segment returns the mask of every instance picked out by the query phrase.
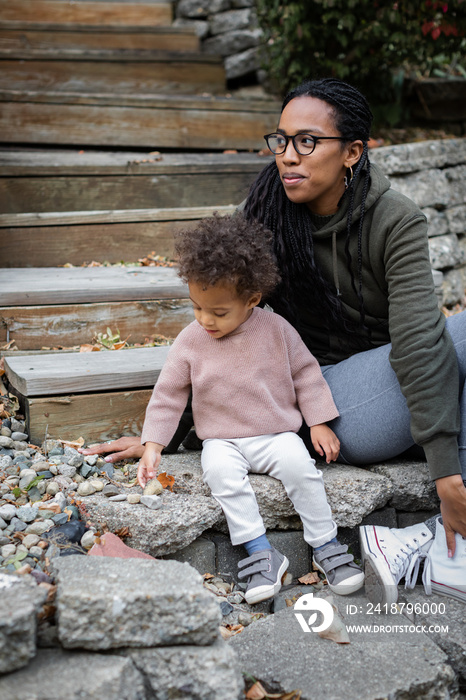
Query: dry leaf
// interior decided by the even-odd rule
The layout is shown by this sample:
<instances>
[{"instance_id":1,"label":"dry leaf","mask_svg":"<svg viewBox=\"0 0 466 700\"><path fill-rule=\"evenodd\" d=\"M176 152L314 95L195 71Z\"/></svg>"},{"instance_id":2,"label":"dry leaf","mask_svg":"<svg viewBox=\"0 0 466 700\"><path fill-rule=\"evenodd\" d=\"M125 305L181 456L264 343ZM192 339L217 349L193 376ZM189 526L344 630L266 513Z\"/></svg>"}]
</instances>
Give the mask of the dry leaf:
<instances>
[{"instance_id":1,"label":"dry leaf","mask_svg":"<svg viewBox=\"0 0 466 700\"><path fill-rule=\"evenodd\" d=\"M169 475L165 472L163 472L158 475L157 476L158 481L162 484L163 488L167 488L168 487L170 491L173 491L173 486L175 482L175 480L174 476L170 475Z\"/></svg>"},{"instance_id":2,"label":"dry leaf","mask_svg":"<svg viewBox=\"0 0 466 700\"><path fill-rule=\"evenodd\" d=\"M226 640L239 633L244 629L244 626L239 624L231 625L233 624L229 624L224 626L220 626L220 633L223 639Z\"/></svg>"},{"instance_id":3,"label":"dry leaf","mask_svg":"<svg viewBox=\"0 0 466 700\"><path fill-rule=\"evenodd\" d=\"M305 575L299 578L298 579L299 582L306 585L314 584L320 582L320 578L317 572L310 572Z\"/></svg>"},{"instance_id":4,"label":"dry leaf","mask_svg":"<svg viewBox=\"0 0 466 700\"><path fill-rule=\"evenodd\" d=\"M205 580L208 580L215 577L213 576L215 575L213 575L209 573L205 573L203 576L204 581Z\"/></svg>"},{"instance_id":5,"label":"dry leaf","mask_svg":"<svg viewBox=\"0 0 466 700\"><path fill-rule=\"evenodd\" d=\"M62 444L62 445L77 449L82 447L84 445L85 441L83 437L79 437L76 441L68 441L60 439L57 440Z\"/></svg>"},{"instance_id":6,"label":"dry leaf","mask_svg":"<svg viewBox=\"0 0 466 700\"><path fill-rule=\"evenodd\" d=\"M52 503L50 504L46 502L40 502L38 506L39 511L40 510L49 510L54 513L57 514L62 513L61 508L59 504L57 503Z\"/></svg>"},{"instance_id":7,"label":"dry leaf","mask_svg":"<svg viewBox=\"0 0 466 700\"><path fill-rule=\"evenodd\" d=\"M128 526L124 526L114 531L115 535L121 538L126 537L130 537L130 531Z\"/></svg>"},{"instance_id":8,"label":"dry leaf","mask_svg":"<svg viewBox=\"0 0 466 700\"><path fill-rule=\"evenodd\" d=\"M89 352L100 351L100 348L97 346L89 344L84 344L80 346L80 352Z\"/></svg>"},{"instance_id":9,"label":"dry leaf","mask_svg":"<svg viewBox=\"0 0 466 700\"><path fill-rule=\"evenodd\" d=\"M249 700L300 700L302 690L294 690L290 692L283 693L268 693L260 682L261 681L256 681L247 692L245 697Z\"/></svg>"}]
</instances>

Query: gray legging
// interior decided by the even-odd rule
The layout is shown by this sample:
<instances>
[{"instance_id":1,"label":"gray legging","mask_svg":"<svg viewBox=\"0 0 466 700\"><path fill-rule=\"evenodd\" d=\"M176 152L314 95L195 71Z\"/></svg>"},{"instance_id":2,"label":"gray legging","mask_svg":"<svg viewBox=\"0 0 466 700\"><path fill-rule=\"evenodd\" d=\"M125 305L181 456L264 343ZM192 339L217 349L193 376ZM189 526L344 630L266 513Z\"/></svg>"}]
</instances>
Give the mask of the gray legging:
<instances>
[{"instance_id":1,"label":"gray legging","mask_svg":"<svg viewBox=\"0 0 466 700\"><path fill-rule=\"evenodd\" d=\"M410 417L406 401L401 391L397 378L389 363L390 344L357 354L337 364L321 367L341 416L329 424L337 434L341 443L340 459L350 464L367 464L395 457L414 445L410 429ZM466 393L463 389L466 376L466 311L447 318L447 328L453 340L458 361L460 376L460 392L461 431L458 440L460 461L463 471L463 479L466 479Z\"/></svg>"}]
</instances>

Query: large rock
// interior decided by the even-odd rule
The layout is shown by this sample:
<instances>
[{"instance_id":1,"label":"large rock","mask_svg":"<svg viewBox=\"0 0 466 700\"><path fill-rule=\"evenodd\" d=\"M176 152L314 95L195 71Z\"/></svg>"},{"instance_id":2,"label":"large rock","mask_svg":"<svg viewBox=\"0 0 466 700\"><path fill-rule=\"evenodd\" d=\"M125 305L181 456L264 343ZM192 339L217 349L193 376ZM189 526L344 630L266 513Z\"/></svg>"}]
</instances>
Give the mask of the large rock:
<instances>
[{"instance_id":1,"label":"large rock","mask_svg":"<svg viewBox=\"0 0 466 700\"><path fill-rule=\"evenodd\" d=\"M447 235L440 235L429 239L429 250L431 266L435 269L440 270L446 268L453 267L464 262L464 253L459 244L458 239L456 234L451 234Z\"/></svg>"},{"instance_id":2,"label":"large rock","mask_svg":"<svg viewBox=\"0 0 466 700\"><path fill-rule=\"evenodd\" d=\"M218 627L221 617L217 603L210 593L203 587L201 576L188 564L175 561L152 561L140 559L123 559L100 557L67 556L56 560L58 588L57 604L58 635L63 647L99 650L126 647L153 647L182 644L205 645L213 643L218 637Z\"/></svg>"},{"instance_id":3,"label":"large rock","mask_svg":"<svg viewBox=\"0 0 466 700\"><path fill-rule=\"evenodd\" d=\"M117 656L65 651L58 649L40 650L34 660L24 669L0 679L0 700L146 700L143 678L130 659Z\"/></svg>"},{"instance_id":4,"label":"large rock","mask_svg":"<svg viewBox=\"0 0 466 700\"><path fill-rule=\"evenodd\" d=\"M385 476L392 483L393 489L388 504L397 509L405 511L430 510L439 508L439 501L434 483L431 478L427 464L422 462L405 461L405 462L394 461L369 467L372 472Z\"/></svg>"},{"instance_id":5,"label":"large rock","mask_svg":"<svg viewBox=\"0 0 466 700\"><path fill-rule=\"evenodd\" d=\"M466 234L466 205L460 205L449 208L445 213L448 223L449 230L451 233L462 234Z\"/></svg>"},{"instance_id":6,"label":"large rock","mask_svg":"<svg viewBox=\"0 0 466 700\"><path fill-rule=\"evenodd\" d=\"M407 173L421 171L464 163L466 159L466 139L458 139L446 140L433 140L383 147L371 152L370 159L380 165L386 175Z\"/></svg>"},{"instance_id":7,"label":"large rock","mask_svg":"<svg viewBox=\"0 0 466 700\"><path fill-rule=\"evenodd\" d=\"M348 700L375 700L381 698L416 700L420 698L453 698L457 690L455 675L444 652L424 634L409 630L410 621L402 615L368 614L368 601L361 595L343 597L335 596L334 601L345 626L373 625L369 631L348 631L350 644L340 644L321 637L313 631L306 633L301 629L292 607L280 611L247 627L228 642L237 653L244 672L265 683L270 691L287 692L297 689L302 691L301 700L313 700L317 698L344 698ZM318 613L318 619L313 624L320 624L322 616Z\"/></svg>"},{"instance_id":8,"label":"large rock","mask_svg":"<svg viewBox=\"0 0 466 700\"><path fill-rule=\"evenodd\" d=\"M22 577L0 573L0 673L7 673L26 666L36 653L37 614L47 594L38 586L32 577Z\"/></svg>"},{"instance_id":9,"label":"large rock","mask_svg":"<svg viewBox=\"0 0 466 700\"><path fill-rule=\"evenodd\" d=\"M157 700L170 700L174 698L182 698L190 700L235 700L240 697L244 697L243 691L244 685L236 653L220 638L215 644L207 647L167 647L156 649L142 649L126 651L135 665L143 675Z\"/></svg>"}]
</instances>

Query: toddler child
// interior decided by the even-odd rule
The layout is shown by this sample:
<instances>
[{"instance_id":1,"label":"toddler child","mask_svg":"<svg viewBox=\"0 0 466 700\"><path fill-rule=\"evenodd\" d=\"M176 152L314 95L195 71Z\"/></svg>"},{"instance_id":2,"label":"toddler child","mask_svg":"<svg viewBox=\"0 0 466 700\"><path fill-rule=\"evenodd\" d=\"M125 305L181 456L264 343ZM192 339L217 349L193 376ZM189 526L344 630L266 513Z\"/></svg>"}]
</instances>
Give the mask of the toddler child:
<instances>
[{"instance_id":1,"label":"toddler child","mask_svg":"<svg viewBox=\"0 0 466 700\"><path fill-rule=\"evenodd\" d=\"M322 475L298 434L304 418L309 427L313 447L328 463L339 456L339 440L326 423L339 415L318 363L295 330L283 317L257 306L279 281L271 246L270 234L260 223L247 222L240 214L229 217L216 216L203 220L195 229L178 234L175 247L179 260L179 274L187 283L196 319L179 334L170 350L149 402L142 433L142 444L146 446L138 468L138 480L141 487L156 475L163 448L170 442L191 393L194 422L197 435L203 442L201 458L204 479L224 511L233 545L243 544L249 556L239 562L239 578L247 581L246 602L253 604L274 596L279 590L289 561L269 543L248 474L252 472L271 475L282 482L303 524L305 541L314 548L314 563L326 576L331 590L338 594L351 594L363 585L363 573L336 538L336 529L326 497Z\"/></svg>"}]
</instances>

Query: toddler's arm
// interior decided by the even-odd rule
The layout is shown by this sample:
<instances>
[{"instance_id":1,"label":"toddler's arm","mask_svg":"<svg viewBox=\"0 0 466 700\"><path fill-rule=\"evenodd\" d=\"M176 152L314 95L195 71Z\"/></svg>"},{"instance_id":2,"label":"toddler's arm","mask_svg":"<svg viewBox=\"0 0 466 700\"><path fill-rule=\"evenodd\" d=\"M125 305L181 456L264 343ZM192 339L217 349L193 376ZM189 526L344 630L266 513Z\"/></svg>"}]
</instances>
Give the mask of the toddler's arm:
<instances>
[{"instance_id":1,"label":"toddler's arm","mask_svg":"<svg viewBox=\"0 0 466 700\"><path fill-rule=\"evenodd\" d=\"M164 447L165 446L154 442L146 442L145 445L143 454L138 466L137 475L138 482L143 489L147 482L153 478L155 478L157 474L157 469L161 460L161 453Z\"/></svg>"},{"instance_id":2,"label":"toddler's arm","mask_svg":"<svg viewBox=\"0 0 466 700\"><path fill-rule=\"evenodd\" d=\"M337 459L340 449L340 441L332 430L324 423L312 426L310 429L311 440L314 448L319 455L324 456L325 453L327 464Z\"/></svg>"}]
</instances>

